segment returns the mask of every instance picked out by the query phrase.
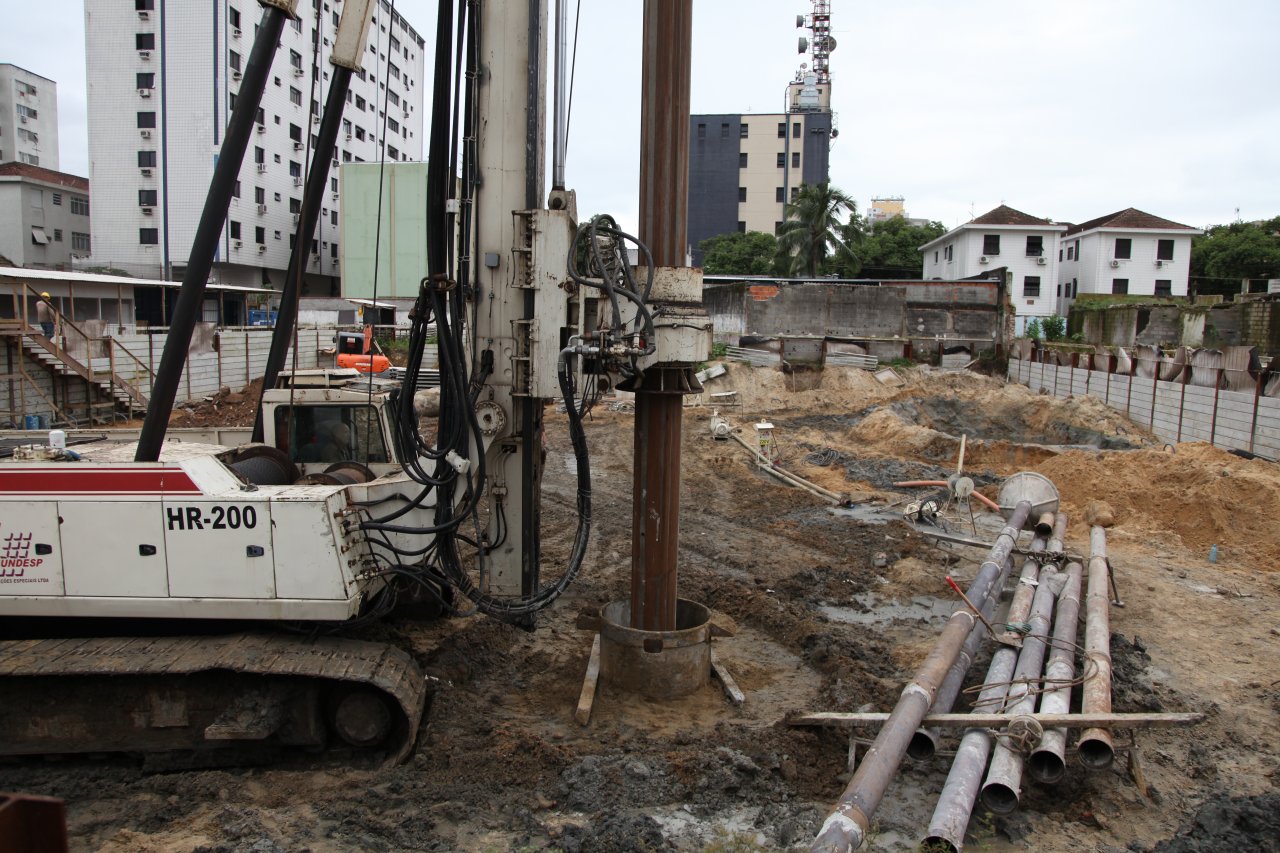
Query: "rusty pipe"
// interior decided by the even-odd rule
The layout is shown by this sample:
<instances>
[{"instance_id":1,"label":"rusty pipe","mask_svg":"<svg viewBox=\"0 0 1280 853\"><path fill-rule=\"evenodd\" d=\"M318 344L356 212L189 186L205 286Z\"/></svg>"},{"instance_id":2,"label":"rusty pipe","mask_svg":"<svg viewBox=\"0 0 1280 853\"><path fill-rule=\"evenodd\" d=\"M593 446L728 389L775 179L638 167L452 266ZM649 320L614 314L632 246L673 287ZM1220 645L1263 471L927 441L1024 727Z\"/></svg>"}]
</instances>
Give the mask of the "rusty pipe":
<instances>
[{"instance_id":1,"label":"rusty pipe","mask_svg":"<svg viewBox=\"0 0 1280 853\"><path fill-rule=\"evenodd\" d=\"M1031 691L1031 684L1039 680L1044 667L1056 595L1054 581L1059 568L1051 562L1042 567L1028 621L1030 628L1019 654L1003 712L1012 718L1034 712L1037 697ZM981 793L983 804L996 814L1008 814L1015 810L1019 802L1024 761L1023 753L1004 742L997 742L992 753L991 763ZM1054 535L1047 547L1052 552L1061 553L1067 515L1060 512L1055 520Z\"/></svg>"},{"instance_id":2,"label":"rusty pipe","mask_svg":"<svg viewBox=\"0 0 1280 853\"><path fill-rule=\"evenodd\" d=\"M947 481L919 480L915 481L905 481L895 482L890 485L900 488L929 487L946 487L950 485ZM998 503L976 491L969 496L975 499L994 512L999 512L1000 510Z\"/></svg>"},{"instance_id":3,"label":"rusty pipe","mask_svg":"<svg viewBox=\"0 0 1280 853\"><path fill-rule=\"evenodd\" d=\"M1035 528L1036 533L1041 535L1048 536L1055 530L1055 516L1053 512L1045 512L1040 515L1036 523Z\"/></svg>"},{"instance_id":4,"label":"rusty pipe","mask_svg":"<svg viewBox=\"0 0 1280 853\"><path fill-rule=\"evenodd\" d=\"M958 608L951 616L928 657L902 692L899 700L811 846L812 853L850 853L862 844L870 827L871 819L906 752L910 740L932 704L941 683L959 655L962 645L978 620L968 608ZM966 594L972 599L983 600L989 595L1015 545L1020 530L1032 511L1030 501L1021 501L1014 507L1006 526L997 538Z\"/></svg>"},{"instance_id":5,"label":"rusty pipe","mask_svg":"<svg viewBox=\"0 0 1280 853\"><path fill-rule=\"evenodd\" d=\"M1072 689L1071 684L1075 677L1074 663L1082 570L1081 563L1072 561L1066 565L1066 584L1059 596L1053 631L1053 646L1045 672L1046 681L1057 682L1058 686L1047 688L1040 699L1040 712L1045 713L1069 713ZM1068 729L1061 727L1045 730L1039 743L1027 761L1027 767L1033 779L1042 783L1052 784L1061 781L1065 773L1065 751Z\"/></svg>"},{"instance_id":6,"label":"rusty pipe","mask_svg":"<svg viewBox=\"0 0 1280 853\"><path fill-rule=\"evenodd\" d=\"M966 829L977 798L991 749L991 736L987 729L976 728L967 730L961 739L956 755L931 819L925 844L940 848L945 845L957 853L962 849ZM974 704L974 710L984 710L1003 705L1018 656L1018 648L1001 644L994 653L985 678L983 688ZM1041 566L1036 559L1030 558L1024 562L1019 583L1009 609L1008 622L1027 620ZM1032 551L1043 551L1045 540L1038 537L1032 544Z\"/></svg>"},{"instance_id":7,"label":"rusty pipe","mask_svg":"<svg viewBox=\"0 0 1280 853\"><path fill-rule=\"evenodd\" d=\"M1082 712L1087 713L1110 712L1112 704L1112 662L1110 653L1109 596L1109 577L1110 569L1107 557L1105 528L1094 525L1091 530L1086 603L1085 660L1093 662L1094 672L1083 684ZM1076 748L1082 763L1092 769L1106 769L1114 760L1114 747L1110 731L1103 728L1091 728L1082 732Z\"/></svg>"}]
</instances>

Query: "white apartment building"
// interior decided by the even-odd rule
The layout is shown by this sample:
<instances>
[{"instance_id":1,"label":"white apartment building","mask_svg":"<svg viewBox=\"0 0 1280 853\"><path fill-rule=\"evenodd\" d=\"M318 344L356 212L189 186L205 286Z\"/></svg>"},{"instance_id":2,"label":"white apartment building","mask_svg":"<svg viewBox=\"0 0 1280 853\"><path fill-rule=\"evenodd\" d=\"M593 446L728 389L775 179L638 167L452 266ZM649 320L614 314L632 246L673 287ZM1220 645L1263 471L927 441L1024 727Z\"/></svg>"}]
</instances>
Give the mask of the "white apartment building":
<instances>
[{"instance_id":1,"label":"white apartment building","mask_svg":"<svg viewBox=\"0 0 1280 853\"><path fill-rule=\"evenodd\" d=\"M1009 298L1016 311L1016 330L1020 334L1031 317L1046 317L1056 313L1055 285L1058 280L1058 259L1059 241L1068 227L1002 205L922 246L924 279L954 280L975 277L1001 267L1008 269L1010 286Z\"/></svg>"},{"instance_id":2,"label":"white apartment building","mask_svg":"<svg viewBox=\"0 0 1280 853\"><path fill-rule=\"evenodd\" d=\"M56 82L9 63L0 63L0 163L14 161L37 166L56 171L59 167L57 100Z\"/></svg>"},{"instance_id":3,"label":"white apartment building","mask_svg":"<svg viewBox=\"0 0 1280 853\"><path fill-rule=\"evenodd\" d=\"M91 252L89 186L87 179L20 162L0 163L0 255L19 267L39 269L70 270L74 259L87 257Z\"/></svg>"},{"instance_id":4,"label":"white apartment building","mask_svg":"<svg viewBox=\"0 0 1280 853\"><path fill-rule=\"evenodd\" d=\"M1058 276L1058 313L1065 316L1078 293L1162 296L1186 296L1188 292L1189 271L1192 237L1203 232L1199 229L1173 222L1133 208L1123 210L1069 227L1063 236Z\"/></svg>"},{"instance_id":5,"label":"white apartment building","mask_svg":"<svg viewBox=\"0 0 1280 853\"><path fill-rule=\"evenodd\" d=\"M85 0L90 177L93 188L94 265L115 268L140 277L180 279L183 275L216 161L263 10L254 0L212 0L211 4L158 3L153 0ZM341 0L300 0L299 19L286 24L272 66L211 275L211 281L240 286L282 286L302 200L308 157L313 149L332 74L329 58L342 7ZM421 160L423 149L424 40L402 17L381 0L369 31L364 70L353 75L334 157L336 163ZM330 164L329 184L306 267L303 295L339 295L339 170Z\"/></svg>"}]
</instances>

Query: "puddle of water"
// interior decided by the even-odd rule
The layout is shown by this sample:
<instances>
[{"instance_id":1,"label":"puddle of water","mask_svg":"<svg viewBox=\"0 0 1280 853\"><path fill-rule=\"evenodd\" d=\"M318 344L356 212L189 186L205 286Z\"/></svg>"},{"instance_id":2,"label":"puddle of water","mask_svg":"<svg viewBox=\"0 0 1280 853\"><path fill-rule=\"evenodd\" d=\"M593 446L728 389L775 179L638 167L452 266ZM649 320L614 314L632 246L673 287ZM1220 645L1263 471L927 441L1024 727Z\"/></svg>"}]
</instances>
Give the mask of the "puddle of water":
<instances>
[{"instance_id":1,"label":"puddle of water","mask_svg":"<svg viewBox=\"0 0 1280 853\"><path fill-rule=\"evenodd\" d=\"M871 524L883 524L887 522L901 520L901 514L883 506L871 504L856 504L850 507L832 507L827 510L836 516Z\"/></svg>"},{"instance_id":2,"label":"puddle of water","mask_svg":"<svg viewBox=\"0 0 1280 853\"><path fill-rule=\"evenodd\" d=\"M910 602L888 601L874 591L853 595L854 601L868 609L831 604L819 606L819 610L831 621L844 624L883 626L901 620L946 621L955 609L955 602L930 596L916 596Z\"/></svg>"}]
</instances>

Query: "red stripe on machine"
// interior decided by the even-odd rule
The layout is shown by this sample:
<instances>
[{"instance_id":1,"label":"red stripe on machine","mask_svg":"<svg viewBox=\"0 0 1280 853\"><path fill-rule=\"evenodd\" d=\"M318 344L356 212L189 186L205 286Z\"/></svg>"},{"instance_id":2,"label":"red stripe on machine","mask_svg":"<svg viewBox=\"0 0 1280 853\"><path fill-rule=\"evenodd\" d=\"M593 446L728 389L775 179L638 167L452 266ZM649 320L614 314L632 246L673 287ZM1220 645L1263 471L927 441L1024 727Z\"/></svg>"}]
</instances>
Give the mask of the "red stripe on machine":
<instances>
[{"instance_id":1,"label":"red stripe on machine","mask_svg":"<svg viewBox=\"0 0 1280 853\"><path fill-rule=\"evenodd\" d=\"M203 494L184 470L171 468L131 469L127 468L87 469L67 466L48 468L21 467L16 469L0 470L0 493L44 494L57 493L70 495L81 494Z\"/></svg>"}]
</instances>

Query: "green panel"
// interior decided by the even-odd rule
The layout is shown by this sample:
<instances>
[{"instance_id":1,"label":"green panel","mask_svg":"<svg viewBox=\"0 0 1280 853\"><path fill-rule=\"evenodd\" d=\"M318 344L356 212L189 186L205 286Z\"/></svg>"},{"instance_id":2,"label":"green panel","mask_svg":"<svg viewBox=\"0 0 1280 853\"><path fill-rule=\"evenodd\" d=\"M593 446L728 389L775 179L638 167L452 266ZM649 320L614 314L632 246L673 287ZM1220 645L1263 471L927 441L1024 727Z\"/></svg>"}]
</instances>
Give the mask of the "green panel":
<instances>
[{"instance_id":1,"label":"green panel","mask_svg":"<svg viewBox=\"0 0 1280 853\"><path fill-rule=\"evenodd\" d=\"M340 174L341 204L341 254L342 296L362 298L416 297L420 280L426 275L426 187L427 165L424 161L405 163L343 163ZM381 222L379 227L379 206L381 194Z\"/></svg>"}]
</instances>

